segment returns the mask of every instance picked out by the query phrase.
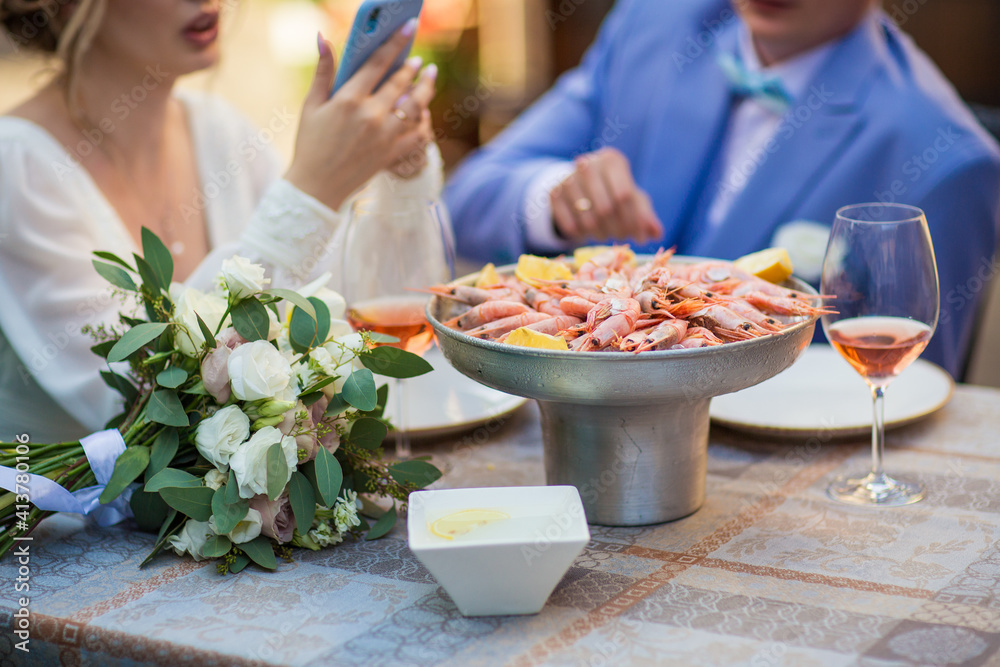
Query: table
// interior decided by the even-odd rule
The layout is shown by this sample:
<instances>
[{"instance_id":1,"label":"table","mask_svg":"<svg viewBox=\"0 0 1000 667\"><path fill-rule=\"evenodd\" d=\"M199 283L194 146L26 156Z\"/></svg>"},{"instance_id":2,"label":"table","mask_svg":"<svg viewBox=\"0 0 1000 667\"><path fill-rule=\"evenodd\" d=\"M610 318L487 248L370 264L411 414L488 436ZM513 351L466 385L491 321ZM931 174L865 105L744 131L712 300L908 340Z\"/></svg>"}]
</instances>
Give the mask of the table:
<instances>
[{"instance_id":1,"label":"table","mask_svg":"<svg viewBox=\"0 0 1000 667\"><path fill-rule=\"evenodd\" d=\"M889 433L887 469L917 477L927 486L928 499L910 507L876 510L833 504L823 493L829 475L866 467L870 449L867 440L779 441L716 428L711 431L707 500L696 514L673 523L639 528L592 527L592 540L537 616L465 618L407 548L402 526L381 541L345 544L316 553L297 549L296 560L271 573L249 568L238 576L219 576L213 567L165 554L143 570L137 569L153 538L121 527L102 529L68 516L51 518L37 530L30 557L31 652L12 655L14 638L7 629L0 636L3 665L190 665L477 664L890 665L1000 665L1000 390L960 385L950 404L927 420ZM531 403L508 418L494 420L467 434L415 447L432 454L447 473L441 484L460 486L541 484L543 480L538 412ZM3 628L11 628L17 565L8 557L0 567L5 592L0 607Z\"/></svg>"}]
</instances>

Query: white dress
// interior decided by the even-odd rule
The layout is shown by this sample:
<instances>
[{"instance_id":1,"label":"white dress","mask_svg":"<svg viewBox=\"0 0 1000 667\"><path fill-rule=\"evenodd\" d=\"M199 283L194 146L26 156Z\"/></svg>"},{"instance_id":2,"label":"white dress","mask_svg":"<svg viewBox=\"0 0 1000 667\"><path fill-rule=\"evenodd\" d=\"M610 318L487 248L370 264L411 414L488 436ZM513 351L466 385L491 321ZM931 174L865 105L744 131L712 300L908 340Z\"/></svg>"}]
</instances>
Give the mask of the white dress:
<instances>
[{"instance_id":1,"label":"white dress","mask_svg":"<svg viewBox=\"0 0 1000 667\"><path fill-rule=\"evenodd\" d=\"M108 367L90 348L95 341L80 328L117 323L122 304L92 266L94 250L106 250L126 259L139 250L120 218L83 167L75 163L63 146L41 127L18 117L0 116L0 441L10 442L16 434L27 433L33 442L71 441L100 428L121 409L121 396L106 386L98 373ZM208 95L177 91L192 129L201 192L193 192L189 206L203 207L212 251L186 283L203 288L212 282L223 260L237 253L267 265L275 284L296 285L338 265L336 234L343 217L282 179L279 156L261 140L267 137L221 99ZM439 196L442 180L440 155L434 146L428 148L429 166L415 179L403 180L381 173L366 186L366 196Z\"/></svg>"}]
</instances>

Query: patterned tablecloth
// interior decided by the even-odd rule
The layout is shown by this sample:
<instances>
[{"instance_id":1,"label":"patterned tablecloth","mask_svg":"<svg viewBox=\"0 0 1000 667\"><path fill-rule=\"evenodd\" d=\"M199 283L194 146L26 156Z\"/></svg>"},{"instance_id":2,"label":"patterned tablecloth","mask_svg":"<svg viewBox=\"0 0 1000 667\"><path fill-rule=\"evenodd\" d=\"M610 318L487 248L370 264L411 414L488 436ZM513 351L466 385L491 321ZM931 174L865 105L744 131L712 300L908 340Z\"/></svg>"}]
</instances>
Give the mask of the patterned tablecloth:
<instances>
[{"instance_id":1,"label":"patterned tablecloth","mask_svg":"<svg viewBox=\"0 0 1000 667\"><path fill-rule=\"evenodd\" d=\"M383 541L346 544L316 553L301 550L274 574L250 568L238 576L219 576L213 567L165 554L144 570L137 569L153 538L121 527L101 530L66 516L51 519L37 531L26 573L30 593L15 593L19 567L9 556L0 566L2 627L10 629L19 596L30 595L30 654L14 650L15 637L6 629L0 637L0 662L21 665L159 665L508 664L603 665L607 664L768 665L1000 664L1000 390L960 386L950 404L927 420L890 433L886 468L921 479L929 498L914 506L876 511L833 504L823 493L830 475L866 467L870 447L864 440L779 441L716 429L711 432L707 501L692 517L659 526L636 528L592 527L592 541L556 589L541 613L533 616L465 618L408 549L401 527ZM423 445L447 471L444 481L453 486L542 484L540 429L536 407L528 405L506 420L495 420L466 435Z\"/></svg>"}]
</instances>

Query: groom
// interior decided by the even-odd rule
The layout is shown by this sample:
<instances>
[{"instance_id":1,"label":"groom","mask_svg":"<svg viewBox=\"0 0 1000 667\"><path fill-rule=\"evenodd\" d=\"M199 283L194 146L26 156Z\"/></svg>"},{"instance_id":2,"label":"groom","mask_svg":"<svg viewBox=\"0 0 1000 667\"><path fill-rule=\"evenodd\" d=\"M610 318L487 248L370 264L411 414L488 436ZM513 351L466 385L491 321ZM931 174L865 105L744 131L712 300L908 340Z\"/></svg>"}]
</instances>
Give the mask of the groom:
<instances>
[{"instance_id":1,"label":"groom","mask_svg":"<svg viewBox=\"0 0 1000 667\"><path fill-rule=\"evenodd\" d=\"M937 255L941 289L942 321L925 355L957 375L966 356L979 298L962 297L984 266L991 267L1000 208L1000 151L927 57L891 22L872 0L619 0L583 61L503 133L460 166L446 190L460 253L476 259L508 262L525 252L555 254L585 243L606 240L628 241L642 251L675 245L682 254L732 258L772 245L789 247L798 274L815 281L836 209L848 204L878 201L912 204L926 211Z\"/></svg>"}]
</instances>

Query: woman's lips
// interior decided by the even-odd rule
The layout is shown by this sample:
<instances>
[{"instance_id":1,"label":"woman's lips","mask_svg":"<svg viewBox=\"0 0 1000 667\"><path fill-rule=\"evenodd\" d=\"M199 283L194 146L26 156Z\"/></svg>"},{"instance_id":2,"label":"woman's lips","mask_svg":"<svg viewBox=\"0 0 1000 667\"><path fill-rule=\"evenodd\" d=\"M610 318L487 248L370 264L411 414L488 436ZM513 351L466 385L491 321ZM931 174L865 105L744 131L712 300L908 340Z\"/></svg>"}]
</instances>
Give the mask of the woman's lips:
<instances>
[{"instance_id":1,"label":"woman's lips","mask_svg":"<svg viewBox=\"0 0 1000 667\"><path fill-rule=\"evenodd\" d=\"M206 12L200 14L186 25L183 31L183 34L186 40L199 47L204 47L209 45L215 41L218 35L218 12Z\"/></svg>"}]
</instances>

